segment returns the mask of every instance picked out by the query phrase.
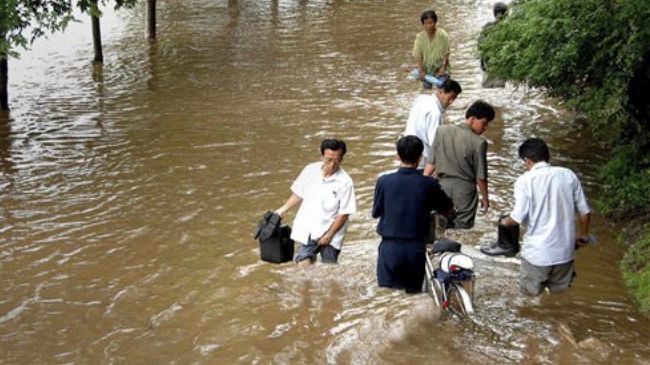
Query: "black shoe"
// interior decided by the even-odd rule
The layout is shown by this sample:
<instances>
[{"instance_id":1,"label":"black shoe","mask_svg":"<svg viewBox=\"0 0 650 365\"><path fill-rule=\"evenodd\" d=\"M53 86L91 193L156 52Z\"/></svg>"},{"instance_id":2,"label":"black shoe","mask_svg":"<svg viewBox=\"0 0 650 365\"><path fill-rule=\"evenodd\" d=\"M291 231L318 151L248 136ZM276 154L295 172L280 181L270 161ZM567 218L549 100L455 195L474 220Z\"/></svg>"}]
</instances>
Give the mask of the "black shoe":
<instances>
[{"instance_id":1,"label":"black shoe","mask_svg":"<svg viewBox=\"0 0 650 365\"><path fill-rule=\"evenodd\" d=\"M495 245L487 246L482 246L480 247L480 251L485 254L491 256L500 256L502 255L508 257L513 257L516 255L516 251L510 248L506 248L502 247L497 244L493 244Z\"/></svg>"}]
</instances>

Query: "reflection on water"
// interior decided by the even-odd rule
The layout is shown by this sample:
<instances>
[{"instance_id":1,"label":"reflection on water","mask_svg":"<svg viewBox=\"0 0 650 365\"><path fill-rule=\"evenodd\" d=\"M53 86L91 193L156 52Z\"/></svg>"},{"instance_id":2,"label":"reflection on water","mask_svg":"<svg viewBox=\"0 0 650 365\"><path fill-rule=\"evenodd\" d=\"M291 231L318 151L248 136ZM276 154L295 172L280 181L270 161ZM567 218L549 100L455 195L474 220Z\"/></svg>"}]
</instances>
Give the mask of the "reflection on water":
<instances>
[{"instance_id":1,"label":"reflection on water","mask_svg":"<svg viewBox=\"0 0 650 365\"><path fill-rule=\"evenodd\" d=\"M571 115L535 90L480 88L481 76L473 48L481 25L491 19L491 2L436 2L441 25L451 34L454 75L465 90L446 115L448 122L462 121L465 108L478 97L495 104L499 114L488 130L492 211L478 217L477 227L470 232L453 234L478 265L477 314L471 323L434 320L432 302L424 295L411 296L376 288L374 272L378 239L369 213L376 176L394 167L394 140L402 130L418 85L407 80L401 66L409 63L412 38L419 29L419 14L429 3L404 1L189 1L167 1L159 5L158 40L144 40L144 3L133 11L114 13L106 9L104 65L92 66L89 23L73 24L67 32L40 41L19 60L11 60L11 115L0 118L0 263L3 286L0 298L0 363L258 363L446 363L453 361L468 363L647 363L650 321L637 311L622 287L616 263L622 254L614 239L617 227L595 217L599 246L578 253L578 278L570 293L533 299L520 298L516 289L517 259L487 258L477 251L481 243L496 239L495 218L512 205L512 182L524 169L516 158L517 144L530 135L548 139L555 162L578 170L591 197L599 193L593 177L604 157L595 157ZM290 264L272 265L260 262L251 230L262 212L284 202L291 182L306 163L318 158L318 141L328 134L346 139L350 149L344 165L355 181L360 212L352 221L340 265L301 270ZM594 350L583 346L588 338L597 340Z\"/></svg>"}]
</instances>

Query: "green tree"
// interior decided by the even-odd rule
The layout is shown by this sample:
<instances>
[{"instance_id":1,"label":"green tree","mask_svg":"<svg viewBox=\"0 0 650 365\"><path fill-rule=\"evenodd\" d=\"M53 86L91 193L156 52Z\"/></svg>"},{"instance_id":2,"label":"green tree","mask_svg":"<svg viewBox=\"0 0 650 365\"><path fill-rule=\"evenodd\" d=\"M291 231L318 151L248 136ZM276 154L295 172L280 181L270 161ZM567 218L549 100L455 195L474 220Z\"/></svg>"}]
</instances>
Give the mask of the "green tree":
<instances>
[{"instance_id":1,"label":"green tree","mask_svg":"<svg viewBox=\"0 0 650 365\"><path fill-rule=\"evenodd\" d=\"M138 0L4 0L0 0L0 110L8 110L8 59L19 55L18 49L27 49L34 40L48 33L65 29L69 22L74 20L73 14L74 6L78 7L81 11L91 16L92 22L95 56L94 61L103 61L99 20L102 15L98 5L107 5L112 2L115 9L133 7Z\"/></svg>"},{"instance_id":2,"label":"green tree","mask_svg":"<svg viewBox=\"0 0 650 365\"><path fill-rule=\"evenodd\" d=\"M103 62L103 54L101 38L100 18L102 14L99 5L105 6L108 3L114 3L114 8L117 9L134 7L138 0L77 0L77 5L81 10L81 11L90 15L91 17L92 30L93 34L94 55L93 62Z\"/></svg>"},{"instance_id":3,"label":"green tree","mask_svg":"<svg viewBox=\"0 0 650 365\"><path fill-rule=\"evenodd\" d=\"M569 106L585 117L595 138L613 148L613 155L601 173L603 192L599 200L599 208L605 213L628 214L648 210L650 205L650 106L645 95L650 78L650 28L646 25L650 16L650 0L519 0L514 3L508 17L483 33L479 45L479 53L488 65L490 72L518 83L545 89L550 95L563 98Z\"/></svg>"},{"instance_id":4,"label":"green tree","mask_svg":"<svg viewBox=\"0 0 650 365\"><path fill-rule=\"evenodd\" d=\"M71 14L72 6L70 0L1 0L0 5L0 110L8 110L8 57L18 55L17 48L26 48L37 38L44 35L48 32L64 29L69 22L73 19Z\"/></svg>"}]
</instances>

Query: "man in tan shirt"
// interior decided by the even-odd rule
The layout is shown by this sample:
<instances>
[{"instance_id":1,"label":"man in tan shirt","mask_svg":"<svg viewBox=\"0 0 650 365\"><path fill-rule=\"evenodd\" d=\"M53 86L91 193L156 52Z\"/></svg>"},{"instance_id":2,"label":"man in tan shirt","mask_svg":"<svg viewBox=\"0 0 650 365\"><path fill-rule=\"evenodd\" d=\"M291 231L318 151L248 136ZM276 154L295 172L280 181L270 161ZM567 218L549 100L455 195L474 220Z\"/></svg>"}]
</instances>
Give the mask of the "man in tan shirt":
<instances>
[{"instance_id":1,"label":"man in tan shirt","mask_svg":"<svg viewBox=\"0 0 650 365\"><path fill-rule=\"evenodd\" d=\"M412 54L417 65L419 72L418 76L425 89L431 89L433 85L423 79L426 74L439 78L443 81L451 77L449 61L450 47L450 42L448 34L445 30L437 26L438 17L434 10L427 10L421 14L422 31L416 35L413 48Z\"/></svg>"},{"instance_id":2,"label":"man in tan shirt","mask_svg":"<svg viewBox=\"0 0 650 365\"><path fill-rule=\"evenodd\" d=\"M487 129L488 123L494 119L495 115L494 107L482 100L477 100L467 110L465 116L465 123L457 125L441 125L437 130L430 159L435 167L435 174L444 192L453 200L456 216L449 224L449 228L455 228L468 229L473 227L477 208L479 203L477 188L480 193L480 206L485 212L489 208L487 170L487 140L480 135Z\"/></svg>"}]
</instances>

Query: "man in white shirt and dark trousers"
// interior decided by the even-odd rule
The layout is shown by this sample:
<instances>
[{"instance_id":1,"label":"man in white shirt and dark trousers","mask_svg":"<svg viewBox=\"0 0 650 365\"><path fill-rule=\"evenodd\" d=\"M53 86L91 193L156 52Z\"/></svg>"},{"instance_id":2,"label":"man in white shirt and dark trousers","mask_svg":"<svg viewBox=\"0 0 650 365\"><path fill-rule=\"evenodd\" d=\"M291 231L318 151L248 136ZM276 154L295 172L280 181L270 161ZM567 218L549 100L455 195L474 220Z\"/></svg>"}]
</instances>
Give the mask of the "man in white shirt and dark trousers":
<instances>
[{"instance_id":1,"label":"man in white shirt and dark trousers","mask_svg":"<svg viewBox=\"0 0 650 365\"><path fill-rule=\"evenodd\" d=\"M434 167L431 163L431 153L436 131L439 126L442 125L444 112L455 100L462 91L460 84L454 80L450 79L444 82L435 92L418 95L410 111L406 126L404 133L405 136L412 135L417 136L424 144L423 156L417 168L424 171L424 175L431 176L434 171Z\"/></svg>"},{"instance_id":2,"label":"man in white shirt and dark trousers","mask_svg":"<svg viewBox=\"0 0 650 365\"><path fill-rule=\"evenodd\" d=\"M503 219L500 223L507 226L518 224L526 224L526 233L523 239L519 283L522 293L533 296L539 295L546 287L552 294L569 289L575 275L574 256L576 249L589 241L588 237L590 218L590 210L579 180L575 174L567 168L552 166L548 163L550 158L549 149L542 139L532 138L525 141L519 148L519 157L524 160L527 171L516 180L514 188L515 204L509 216ZM580 231L576 238L575 216L577 211Z\"/></svg>"},{"instance_id":3,"label":"man in white shirt and dark trousers","mask_svg":"<svg viewBox=\"0 0 650 365\"><path fill-rule=\"evenodd\" d=\"M291 186L292 194L287 201L276 213L282 216L290 209L300 204L292 230L291 238L297 242L302 243L294 260L304 266L315 263L319 251L323 262L332 263L337 263L343 240L346 232L349 215L356 213L356 199L352 180L348 174L340 167L347 149L343 141L335 139L324 139L320 147L322 161L312 163L306 166Z\"/></svg>"}]
</instances>

